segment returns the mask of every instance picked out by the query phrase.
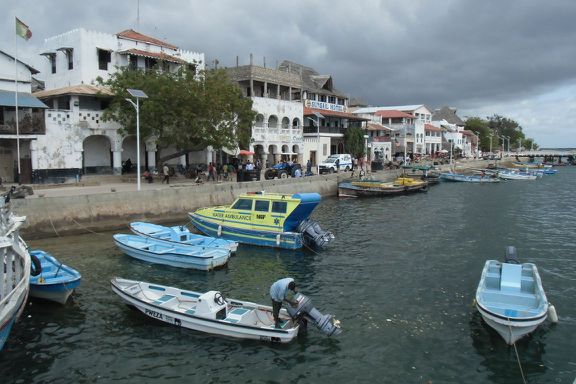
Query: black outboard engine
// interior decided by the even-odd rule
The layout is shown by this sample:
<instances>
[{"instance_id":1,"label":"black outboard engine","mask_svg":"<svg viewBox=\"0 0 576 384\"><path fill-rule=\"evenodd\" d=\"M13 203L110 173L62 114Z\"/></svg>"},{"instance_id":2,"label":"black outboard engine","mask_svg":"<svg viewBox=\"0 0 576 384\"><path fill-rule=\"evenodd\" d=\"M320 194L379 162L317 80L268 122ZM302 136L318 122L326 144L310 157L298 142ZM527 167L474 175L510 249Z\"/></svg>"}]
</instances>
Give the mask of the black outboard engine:
<instances>
[{"instance_id":1,"label":"black outboard engine","mask_svg":"<svg viewBox=\"0 0 576 384\"><path fill-rule=\"evenodd\" d=\"M508 246L506 247L505 256L505 263L514 264L520 264L517 253L516 248L513 246Z\"/></svg>"},{"instance_id":2,"label":"black outboard engine","mask_svg":"<svg viewBox=\"0 0 576 384\"><path fill-rule=\"evenodd\" d=\"M293 307L289 305L286 308L288 312L293 319L302 319L302 318L315 324L317 328L329 336L341 334L340 321L335 319L333 315L328 314L324 315L315 308L313 307L311 299L304 295L297 293L294 299L298 301L298 307Z\"/></svg>"},{"instance_id":3,"label":"black outboard engine","mask_svg":"<svg viewBox=\"0 0 576 384\"><path fill-rule=\"evenodd\" d=\"M304 244L310 247L314 247L323 248L330 242L334 239L334 235L329 231L325 231L321 229L320 225L316 222L308 218L302 221L297 228L298 232L303 233L303 240Z\"/></svg>"}]
</instances>

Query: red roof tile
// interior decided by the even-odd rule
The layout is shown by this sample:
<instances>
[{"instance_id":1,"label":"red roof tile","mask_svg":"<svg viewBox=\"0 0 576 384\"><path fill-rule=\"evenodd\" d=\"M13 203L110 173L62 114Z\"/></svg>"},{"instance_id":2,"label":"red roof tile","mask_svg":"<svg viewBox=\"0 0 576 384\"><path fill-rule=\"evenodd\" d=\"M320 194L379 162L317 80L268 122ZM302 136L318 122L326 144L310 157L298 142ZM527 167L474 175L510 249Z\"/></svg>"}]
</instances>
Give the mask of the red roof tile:
<instances>
[{"instance_id":1,"label":"red roof tile","mask_svg":"<svg viewBox=\"0 0 576 384\"><path fill-rule=\"evenodd\" d=\"M386 118L415 118L414 116L398 110L380 110L373 113L377 116L383 117Z\"/></svg>"},{"instance_id":2,"label":"red roof tile","mask_svg":"<svg viewBox=\"0 0 576 384\"><path fill-rule=\"evenodd\" d=\"M442 131L442 129L435 126L431 124L425 124L425 131L440 132Z\"/></svg>"},{"instance_id":3,"label":"red roof tile","mask_svg":"<svg viewBox=\"0 0 576 384\"><path fill-rule=\"evenodd\" d=\"M350 113L334 111L327 110L321 109L317 109L305 107L304 110L304 116L313 116L315 111L325 116L337 117L346 118L350 120L361 121L368 121L368 119L360 117L357 115Z\"/></svg>"},{"instance_id":4,"label":"red roof tile","mask_svg":"<svg viewBox=\"0 0 576 384\"><path fill-rule=\"evenodd\" d=\"M139 41L172 49L176 50L179 48L173 45L172 45L160 40L144 35L131 29L120 32L116 36L123 38L131 40Z\"/></svg>"},{"instance_id":5,"label":"red roof tile","mask_svg":"<svg viewBox=\"0 0 576 384\"><path fill-rule=\"evenodd\" d=\"M164 61L168 61L180 64L185 64L187 62L179 58L166 54L163 52L151 52L135 49L131 49L123 51L117 53L124 54L129 54L156 59Z\"/></svg>"},{"instance_id":6,"label":"red roof tile","mask_svg":"<svg viewBox=\"0 0 576 384\"><path fill-rule=\"evenodd\" d=\"M373 123L368 123L368 130L371 131L393 131L393 129L388 127L381 124Z\"/></svg>"}]
</instances>

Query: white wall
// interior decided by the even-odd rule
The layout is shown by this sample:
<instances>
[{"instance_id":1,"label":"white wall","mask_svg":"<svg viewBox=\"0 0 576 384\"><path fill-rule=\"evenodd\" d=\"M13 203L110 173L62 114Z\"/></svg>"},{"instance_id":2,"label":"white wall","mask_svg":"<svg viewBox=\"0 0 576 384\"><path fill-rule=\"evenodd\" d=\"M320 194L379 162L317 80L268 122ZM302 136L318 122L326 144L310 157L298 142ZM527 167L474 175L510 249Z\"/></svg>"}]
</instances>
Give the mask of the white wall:
<instances>
[{"instance_id":1,"label":"white wall","mask_svg":"<svg viewBox=\"0 0 576 384\"><path fill-rule=\"evenodd\" d=\"M15 91L16 89L15 79L17 73L18 81L18 91L30 93L31 91L31 79L32 75L30 69L25 65L18 61L15 69L15 60L0 51L0 90Z\"/></svg>"}]
</instances>

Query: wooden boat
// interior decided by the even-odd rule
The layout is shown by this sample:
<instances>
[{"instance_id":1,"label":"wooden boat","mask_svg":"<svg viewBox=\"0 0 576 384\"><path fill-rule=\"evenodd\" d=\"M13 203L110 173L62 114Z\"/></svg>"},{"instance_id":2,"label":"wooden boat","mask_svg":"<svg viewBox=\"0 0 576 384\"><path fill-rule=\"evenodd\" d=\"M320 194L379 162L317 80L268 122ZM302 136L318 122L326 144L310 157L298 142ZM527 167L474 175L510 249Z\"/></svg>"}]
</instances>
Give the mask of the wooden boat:
<instances>
[{"instance_id":1,"label":"wooden boat","mask_svg":"<svg viewBox=\"0 0 576 384\"><path fill-rule=\"evenodd\" d=\"M529 173L521 172L514 170L502 170L497 173L497 175L500 179L509 180L536 180L538 175Z\"/></svg>"},{"instance_id":2,"label":"wooden boat","mask_svg":"<svg viewBox=\"0 0 576 384\"><path fill-rule=\"evenodd\" d=\"M500 179L494 176L470 175L449 172L447 173L441 173L439 177L443 180L457 182L483 183L495 183L500 181Z\"/></svg>"},{"instance_id":3,"label":"wooden boat","mask_svg":"<svg viewBox=\"0 0 576 384\"><path fill-rule=\"evenodd\" d=\"M155 264L162 264L176 267L203 270L207 271L218 267L223 266L227 263L231 253L229 249L221 248L186 245L170 244L152 238L148 238L135 235L121 234L115 234L113 237L115 243L123 252L132 257Z\"/></svg>"},{"instance_id":4,"label":"wooden boat","mask_svg":"<svg viewBox=\"0 0 576 384\"><path fill-rule=\"evenodd\" d=\"M338 195L341 196L365 197L390 196L422 191L422 192L427 191L428 182L405 177L399 177L393 182L385 182L377 180L355 181L345 181L338 184Z\"/></svg>"},{"instance_id":5,"label":"wooden boat","mask_svg":"<svg viewBox=\"0 0 576 384\"><path fill-rule=\"evenodd\" d=\"M33 250L29 252L33 260L35 257L39 262L41 266L41 273L35 276L30 276L30 296L33 297L53 301L61 304L65 304L72 293L80 284L81 280L81 274L73 268L63 264L51 255L41 250Z\"/></svg>"},{"instance_id":6,"label":"wooden boat","mask_svg":"<svg viewBox=\"0 0 576 384\"><path fill-rule=\"evenodd\" d=\"M206 236L190 232L186 226L176 226L168 227L150 223L142 222L133 222L129 224L132 232L143 237L148 237L170 243L208 247L223 248L228 249L233 253L237 252L238 242Z\"/></svg>"},{"instance_id":7,"label":"wooden boat","mask_svg":"<svg viewBox=\"0 0 576 384\"><path fill-rule=\"evenodd\" d=\"M199 209L189 215L192 225L201 232L214 237L222 238L248 244L290 249L298 249L304 246L322 248L332 241L335 237L328 231L323 231L316 222L310 219L310 215L322 199L318 193L301 193L290 195L260 192L253 192L240 195L230 206L221 206Z\"/></svg>"},{"instance_id":8,"label":"wooden boat","mask_svg":"<svg viewBox=\"0 0 576 384\"><path fill-rule=\"evenodd\" d=\"M112 291L118 295L126 304L133 306L149 317L177 326L202 332L243 339L249 339L282 343L287 343L293 340L298 334L299 324L292 319L284 308L280 312L281 327L276 329L271 307L250 302L233 299L225 299L219 291L210 291L202 293L138 281L114 278L111 282Z\"/></svg>"},{"instance_id":9,"label":"wooden boat","mask_svg":"<svg viewBox=\"0 0 576 384\"><path fill-rule=\"evenodd\" d=\"M476 306L486 323L498 332L508 344L512 344L525 335L535 330L548 316L549 305L536 266L531 263L519 264L516 258L516 251L514 247L507 247L506 254L506 261L503 263L496 260L490 260L486 261L476 293Z\"/></svg>"},{"instance_id":10,"label":"wooden boat","mask_svg":"<svg viewBox=\"0 0 576 384\"><path fill-rule=\"evenodd\" d=\"M422 180L427 181L429 186L439 183L440 174L434 170L433 166L425 165L403 165L402 167L404 174L403 176Z\"/></svg>"},{"instance_id":11,"label":"wooden boat","mask_svg":"<svg viewBox=\"0 0 576 384\"><path fill-rule=\"evenodd\" d=\"M19 235L19 229L24 223L26 218L14 216L10 211L9 205L5 196L0 196L0 349L1 351L15 323L21 314L25 306L29 291L29 279L31 272L31 259L25 243Z\"/></svg>"}]
</instances>

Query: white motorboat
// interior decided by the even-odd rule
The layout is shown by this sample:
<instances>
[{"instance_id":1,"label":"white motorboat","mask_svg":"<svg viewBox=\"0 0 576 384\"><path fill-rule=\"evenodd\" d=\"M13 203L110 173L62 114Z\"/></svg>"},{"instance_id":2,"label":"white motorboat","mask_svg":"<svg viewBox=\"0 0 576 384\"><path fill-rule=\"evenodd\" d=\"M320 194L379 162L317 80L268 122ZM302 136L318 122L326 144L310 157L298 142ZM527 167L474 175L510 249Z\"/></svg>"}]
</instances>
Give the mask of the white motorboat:
<instances>
[{"instance_id":1,"label":"white motorboat","mask_svg":"<svg viewBox=\"0 0 576 384\"><path fill-rule=\"evenodd\" d=\"M529 263L519 264L516 258L516 251L514 247L506 247L506 261L503 263L496 260L490 260L486 261L476 293L476 306L486 323L497 331L508 344L514 344L517 340L535 330L548 317L549 304L546 297L536 265Z\"/></svg>"},{"instance_id":2,"label":"white motorboat","mask_svg":"<svg viewBox=\"0 0 576 384\"><path fill-rule=\"evenodd\" d=\"M280 327L276 328L272 313L272 307L250 302L224 298L220 291L210 291L202 293L150 283L119 278L115 278L111 280L112 290L127 304L133 306L149 317L177 326L202 332L242 339L247 339L283 343L287 343L293 340L298 334L302 317L313 321L322 331L328 335L340 333L339 322L330 315L323 315L313 308L309 299L302 295L295 297L300 304L291 315L283 308L280 312Z\"/></svg>"}]
</instances>

